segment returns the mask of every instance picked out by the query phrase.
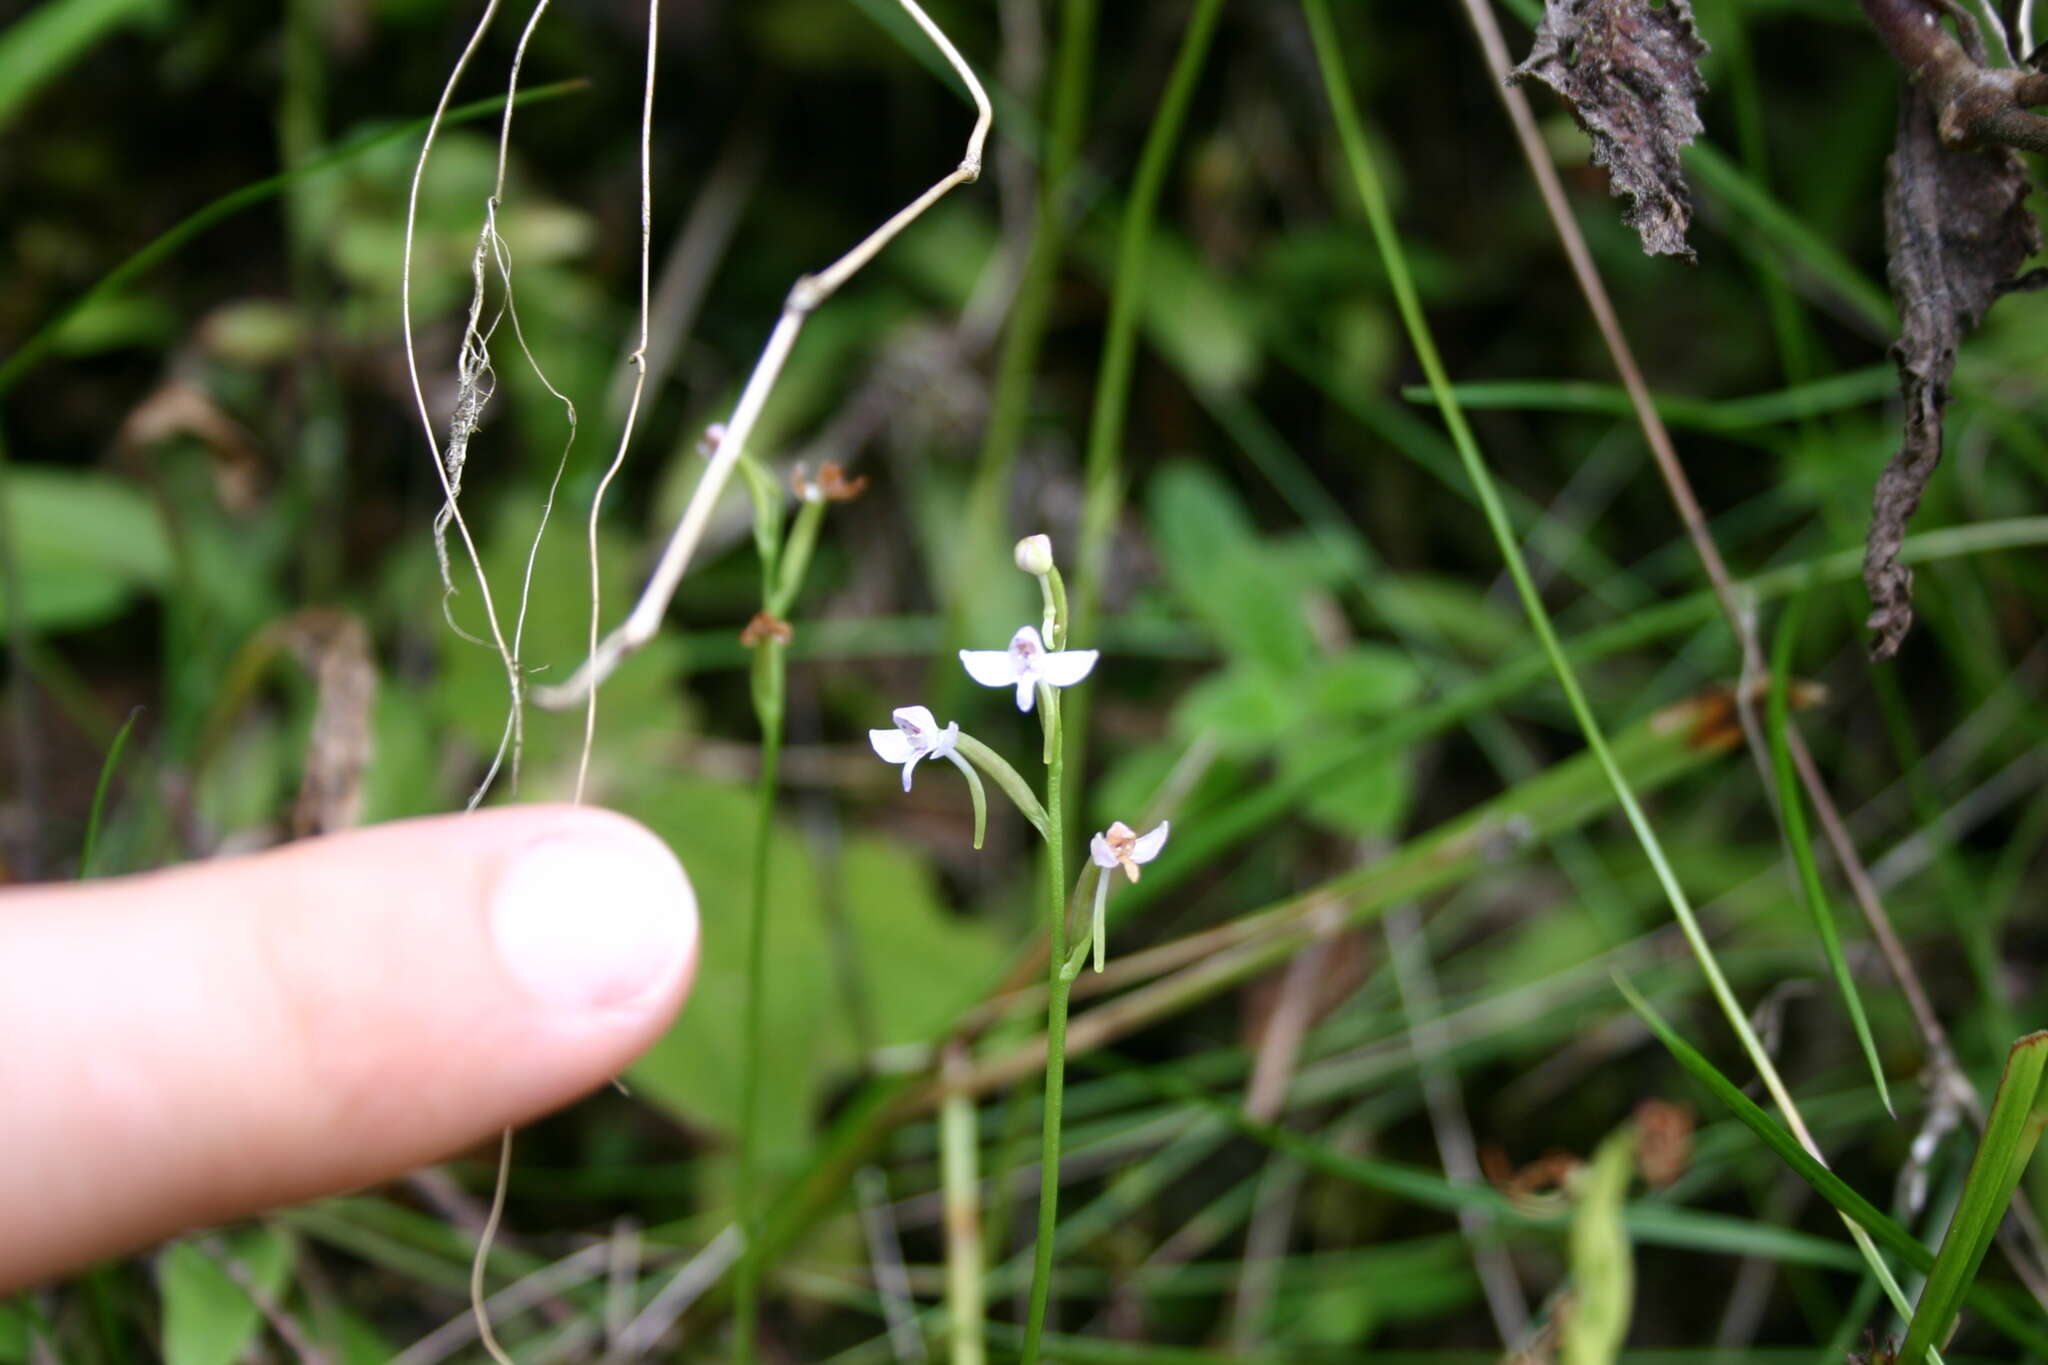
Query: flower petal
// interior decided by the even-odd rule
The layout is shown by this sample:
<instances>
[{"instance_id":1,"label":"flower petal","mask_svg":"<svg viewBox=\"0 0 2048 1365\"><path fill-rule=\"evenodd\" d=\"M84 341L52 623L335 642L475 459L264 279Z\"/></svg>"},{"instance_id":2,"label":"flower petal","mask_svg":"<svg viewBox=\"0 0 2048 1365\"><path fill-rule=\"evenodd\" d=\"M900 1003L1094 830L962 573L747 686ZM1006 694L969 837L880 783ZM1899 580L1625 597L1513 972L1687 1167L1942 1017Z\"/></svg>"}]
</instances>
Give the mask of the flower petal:
<instances>
[{"instance_id":1,"label":"flower petal","mask_svg":"<svg viewBox=\"0 0 2048 1365\"><path fill-rule=\"evenodd\" d=\"M1155 859L1167 840L1170 822L1162 821L1156 828L1138 839L1131 850L1131 856L1137 863L1147 863Z\"/></svg>"},{"instance_id":2,"label":"flower petal","mask_svg":"<svg viewBox=\"0 0 2048 1365\"><path fill-rule=\"evenodd\" d=\"M1097 833L1091 838L1090 849L1091 860L1096 866L1106 869L1114 869L1118 864L1118 860L1102 833Z\"/></svg>"},{"instance_id":3,"label":"flower petal","mask_svg":"<svg viewBox=\"0 0 2048 1365\"><path fill-rule=\"evenodd\" d=\"M1019 669L1016 662L1008 651L960 650L959 656L963 666L973 680L982 685L992 687L1008 686L1018 682Z\"/></svg>"},{"instance_id":4,"label":"flower petal","mask_svg":"<svg viewBox=\"0 0 2048 1365\"><path fill-rule=\"evenodd\" d=\"M1036 691L1036 683L1028 676L1017 681L1017 701L1020 712L1029 713L1034 707Z\"/></svg>"},{"instance_id":5,"label":"flower petal","mask_svg":"<svg viewBox=\"0 0 2048 1365\"><path fill-rule=\"evenodd\" d=\"M919 705L896 708L892 713L892 718L901 730L929 737L937 735L941 729L929 708Z\"/></svg>"},{"instance_id":6,"label":"flower petal","mask_svg":"<svg viewBox=\"0 0 2048 1365\"><path fill-rule=\"evenodd\" d=\"M928 751L933 756L950 756L955 752L960 734L958 722L951 722L944 729L936 733Z\"/></svg>"},{"instance_id":7,"label":"flower petal","mask_svg":"<svg viewBox=\"0 0 2048 1365\"><path fill-rule=\"evenodd\" d=\"M912 782L912 774L919 761L927 755L921 752L914 755L904 764L902 772L903 788L906 793L911 792Z\"/></svg>"},{"instance_id":8,"label":"flower petal","mask_svg":"<svg viewBox=\"0 0 2048 1365\"><path fill-rule=\"evenodd\" d=\"M1099 650L1076 650L1047 653L1036 659L1036 670L1040 678L1054 686L1064 687L1073 685L1087 677L1097 662Z\"/></svg>"},{"instance_id":9,"label":"flower petal","mask_svg":"<svg viewBox=\"0 0 2048 1365\"><path fill-rule=\"evenodd\" d=\"M1013 636L1007 651L1013 655L1041 654L1045 652L1045 646L1042 638L1036 628L1028 624L1021 627Z\"/></svg>"},{"instance_id":10,"label":"flower petal","mask_svg":"<svg viewBox=\"0 0 2048 1365\"><path fill-rule=\"evenodd\" d=\"M902 730L895 728L869 730L871 745L878 756L887 762L900 764L909 762L918 756L918 749Z\"/></svg>"}]
</instances>

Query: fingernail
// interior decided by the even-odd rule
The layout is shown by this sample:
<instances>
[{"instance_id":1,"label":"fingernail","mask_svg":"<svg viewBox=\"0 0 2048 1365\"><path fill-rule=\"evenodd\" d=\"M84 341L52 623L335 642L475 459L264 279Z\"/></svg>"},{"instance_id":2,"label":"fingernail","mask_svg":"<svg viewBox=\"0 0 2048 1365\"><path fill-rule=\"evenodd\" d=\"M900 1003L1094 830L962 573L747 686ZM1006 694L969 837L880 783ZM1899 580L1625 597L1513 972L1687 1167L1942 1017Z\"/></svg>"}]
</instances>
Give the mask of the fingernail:
<instances>
[{"instance_id":1,"label":"fingernail","mask_svg":"<svg viewBox=\"0 0 2048 1365\"><path fill-rule=\"evenodd\" d=\"M654 838L614 838L555 836L526 848L500 875L492 896L492 924L497 948L510 975L542 1003L559 1009L598 1010L626 1006L670 984L694 948L698 916L692 888L676 859Z\"/></svg>"}]
</instances>

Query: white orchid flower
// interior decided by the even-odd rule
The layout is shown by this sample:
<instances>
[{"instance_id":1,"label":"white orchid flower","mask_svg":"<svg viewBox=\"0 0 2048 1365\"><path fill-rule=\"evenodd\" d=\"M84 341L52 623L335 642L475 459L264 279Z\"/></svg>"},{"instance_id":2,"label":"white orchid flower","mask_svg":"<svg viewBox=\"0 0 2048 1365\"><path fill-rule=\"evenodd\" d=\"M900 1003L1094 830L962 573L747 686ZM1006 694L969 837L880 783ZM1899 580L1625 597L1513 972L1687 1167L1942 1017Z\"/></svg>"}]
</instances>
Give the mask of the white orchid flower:
<instances>
[{"instance_id":1,"label":"white orchid flower","mask_svg":"<svg viewBox=\"0 0 2048 1365\"><path fill-rule=\"evenodd\" d=\"M964 769L963 762L955 751L960 732L958 722L951 723L941 729L929 708L918 705L895 709L892 713L896 728L869 730L871 745L879 757L888 762L903 765L903 787L906 792L911 790L913 770L926 757L945 757Z\"/></svg>"},{"instance_id":2,"label":"white orchid flower","mask_svg":"<svg viewBox=\"0 0 2048 1365\"><path fill-rule=\"evenodd\" d=\"M1029 625L1019 628L1005 651L960 650L960 659L973 680L987 687L1016 686L1018 710L1029 713L1034 707L1037 684L1063 688L1078 683L1090 673L1100 654L1095 650L1048 651L1037 628Z\"/></svg>"},{"instance_id":3,"label":"white orchid flower","mask_svg":"<svg viewBox=\"0 0 2048 1365\"><path fill-rule=\"evenodd\" d=\"M1093 910L1093 965L1097 972L1103 971L1106 954L1106 900L1113 873L1120 866L1131 883L1139 879L1139 865L1153 861L1163 848L1169 834L1170 822L1162 821L1153 831L1141 836L1118 820L1091 838L1090 859L1099 870Z\"/></svg>"},{"instance_id":4,"label":"white orchid flower","mask_svg":"<svg viewBox=\"0 0 2048 1365\"><path fill-rule=\"evenodd\" d=\"M1090 847L1091 859L1098 867L1108 870L1123 869L1129 881L1136 882L1139 878L1139 865L1153 861L1158 855L1167 839L1170 825L1163 820L1153 831L1141 836L1118 820L1106 830L1093 836Z\"/></svg>"}]
</instances>

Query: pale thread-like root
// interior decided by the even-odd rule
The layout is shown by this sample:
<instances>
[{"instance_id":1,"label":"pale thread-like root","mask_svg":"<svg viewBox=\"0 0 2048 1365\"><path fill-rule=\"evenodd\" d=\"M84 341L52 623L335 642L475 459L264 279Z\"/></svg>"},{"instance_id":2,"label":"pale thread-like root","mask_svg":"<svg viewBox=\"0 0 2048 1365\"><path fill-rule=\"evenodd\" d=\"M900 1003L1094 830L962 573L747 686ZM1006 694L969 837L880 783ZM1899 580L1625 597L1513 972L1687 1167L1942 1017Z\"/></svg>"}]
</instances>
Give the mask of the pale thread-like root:
<instances>
[{"instance_id":1,"label":"pale thread-like root","mask_svg":"<svg viewBox=\"0 0 2048 1365\"><path fill-rule=\"evenodd\" d=\"M590 717L596 691L623 659L653 638L700 541L718 496L722 493L807 318L896 237L950 190L978 179L992 112L984 87L952 43L914 0L897 0L967 85L978 112L962 163L828 267L796 281L687 504L635 606L622 623L600 641L593 638L588 657L571 677L559 685L532 689L532 701L545 709L562 709L583 702Z\"/></svg>"},{"instance_id":2,"label":"pale thread-like root","mask_svg":"<svg viewBox=\"0 0 2048 1365\"><path fill-rule=\"evenodd\" d=\"M452 70L431 116L409 186L402 254L400 302L403 340L408 376L419 420L444 497L442 513L456 531L476 579L491 637L505 670L510 705L514 718L510 728L516 732L523 691L518 662L504 635L479 552L457 500L458 487L451 478L433 428L432 416L425 396L412 322L411 303L412 260L417 230L418 204L426 167L443 118L464 72L481 44L498 9L499 0L489 0ZM479 804L487 788L481 784L468 803L470 809Z\"/></svg>"},{"instance_id":3,"label":"pale thread-like root","mask_svg":"<svg viewBox=\"0 0 2048 1365\"><path fill-rule=\"evenodd\" d=\"M606 493L622 467L636 426L646 387L649 334L652 212L651 207L651 126L656 87L659 0L649 0L647 53L640 132L640 232L637 345L627 359L635 374L615 453L595 489L586 528L586 547L590 577L590 613L586 649L592 655L596 652L601 619L601 568L599 542L600 519ZM595 738L596 690L593 686L585 697L584 727L572 800L579 805L584 799Z\"/></svg>"},{"instance_id":4,"label":"pale thread-like root","mask_svg":"<svg viewBox=\"0 0 2048 1365\"><path fill-rule=\"evenodd\" d=\"M536 561L577 431L575 404L546 376L524 335L516 305L510 249L497 229L497 214L505 194L510 136L520 73L528 46L550 0L537 0L518 41L508 76L493 192L486 202L473 268L473 298L458 363L459 395L455 430L460 432L461 446L436 462L444 470L445 503L435 522L435 541L446 592L454 593L445 547L445 527L460 518L459 493L469 438L477 428L483 402L490 396L477 377L491 375L488 344L500 318L509 318L516 343L530 368L546 389L564 407L568 431L526 558L508 647L490 601L488 583L465 524L461 529L481 586L494 635L510 679L511 697L505 727L490 766L469 800L471 809L479 804L509 760L511 785L516 789L524 739L521 654ZM495 1338L484 1294L488 1254L503 1216L514 1132L509 1127L502 1132L491 1212L479 1237L471 1267L470 1296L480 1342L496 1365L514 1365ZM487 252L504 292L499 314L481 334L478 328L486 293L485 261ZM424 147L414 186L415 201L427 154ZM410 318L407 314L408 357L411 362ZM481 24L463 60L482 34ZM460 74L460 66L450 81L449 94ZM413 374L416 396L419 392L416 367Z\"/></svg>"}]
</instances>

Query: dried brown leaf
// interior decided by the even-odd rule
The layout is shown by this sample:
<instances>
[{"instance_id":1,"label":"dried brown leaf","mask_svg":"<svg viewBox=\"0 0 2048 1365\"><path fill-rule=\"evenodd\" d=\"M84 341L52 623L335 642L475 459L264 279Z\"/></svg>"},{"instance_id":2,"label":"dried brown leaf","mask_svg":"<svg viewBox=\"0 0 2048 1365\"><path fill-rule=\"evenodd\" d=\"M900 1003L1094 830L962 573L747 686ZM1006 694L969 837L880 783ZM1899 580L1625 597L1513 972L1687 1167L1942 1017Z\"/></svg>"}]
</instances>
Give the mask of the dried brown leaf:
<instances>
[{"instance_id":1,"label":"dried brown leaf","mask_svg":"<svg viewBox=\"0 0 2048 1365\"><path fill-rule=\"evenodd\" d=\"M1623 221L1637 230L1647 253L1695 256L1686 239L1692 204L1680 165L1680 151L1703 129L1695 105L1706 89L1697 64L1708 49L1696 30L1689 0L1548 0L1529 57L1509 76L1510 81L1540 80L1562 96L1592 140L1594 163L1609 169L1611 192L1631 200Z\"/></svg>"},{"instance_id":2,"label":"dried brown leaf","mask_svg":"<svg viewBox=\"0 0 2048 1365\"><path fill-rule=\"evenodd\" d=\"M378 678L367 631L359 618L344 611L308 607L276 626L280 642L289 647L312 677L316 690L315 709L293 821L293 837L306 837L349 828L357 822L361 808L363 782L371 760L373 713Z\"/></svg>"},{"instance_id":3,"label":"dried brown leaf","mask_svg":"<svg viewBox=\"0 0 2048 1365\"><path fill-rule=\"evenodd\" d=\"M1896 653L1911 626L1912 571L1897 560L1907 525L1941 457L1943 416L1958 346L2002 294L2039 281L2018 278L2019 267L2041 247L2039 230L2024 202L2030 187L2021 157L2007 147L1961 148L1944 142L1927 99L1910 89L1901 107L1895 151L1888 161L1884 204L1890 283L1901 317L1901 336L1892 348L1905 405L1902 445L1877 482L1863 570L1872 605L1873 657L1884 660Z\"/></svg>"}]
</instances>

